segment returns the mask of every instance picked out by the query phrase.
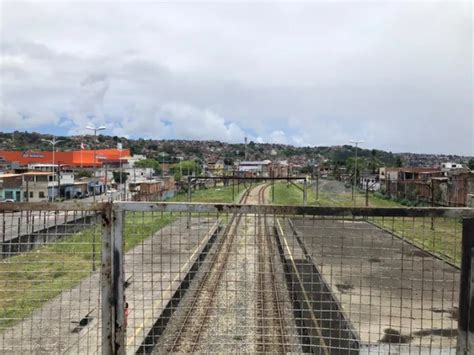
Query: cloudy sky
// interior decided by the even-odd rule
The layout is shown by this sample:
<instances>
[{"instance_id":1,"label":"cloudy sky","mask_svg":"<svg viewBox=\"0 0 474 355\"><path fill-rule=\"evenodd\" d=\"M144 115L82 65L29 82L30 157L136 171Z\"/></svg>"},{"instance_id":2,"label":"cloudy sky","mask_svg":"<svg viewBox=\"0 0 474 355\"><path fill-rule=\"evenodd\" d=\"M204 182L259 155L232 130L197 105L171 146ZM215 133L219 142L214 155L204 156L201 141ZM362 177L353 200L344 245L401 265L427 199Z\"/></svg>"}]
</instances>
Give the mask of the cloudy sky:
<instances>
[{"instance_id":1,"label":"cloudy sky","mask_svg":"<svg viewBox=\"0 0 474 355\"><path fill-rule=\"evenodd\" d=\"M297 145L344 145L351 139L364 139L365 146L399 152L404 151L474 155L472 31L472 5L470 1L408 2L259 2L116 2L21 2L1 1L0 96L0 131L25 130L61 134L84 133L83 127L91 122L107 126L106 134L150 138L215 139L239 143L246 136L255 141L285 143Z\"/></svg>"}]
</instances>

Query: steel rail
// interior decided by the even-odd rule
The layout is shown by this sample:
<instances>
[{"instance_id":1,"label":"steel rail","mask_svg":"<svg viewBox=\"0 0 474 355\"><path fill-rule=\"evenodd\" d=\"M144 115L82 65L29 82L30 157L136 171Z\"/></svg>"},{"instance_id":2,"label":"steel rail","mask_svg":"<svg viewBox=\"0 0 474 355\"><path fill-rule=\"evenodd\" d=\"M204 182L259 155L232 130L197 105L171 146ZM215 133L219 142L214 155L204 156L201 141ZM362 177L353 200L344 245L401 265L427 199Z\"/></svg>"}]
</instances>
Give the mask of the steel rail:
<instances>
[{"instance_id":1,"label":"steel rail","mask_svg":"<svg viewBox=\"0 0 474 355\"><path fill-rule=\"evenodd\" d=\"M242 213L238 213L233 215L231 220L223 234L223 240L211 259L209 271L205 273L205 274L199 285L193 298L192 303L187 312L170 350L171 353L179 352L182 339L185 334L193 315L198 308L198 304L202 299L205 303L204 315L203 315L198 328L193 337L191 346L192 346L191 352L194 352L197 346L203 330L208 318L209 311L219 284L219 282L226 267L217 268L217 277L213 284L211 284L210 297L206 300L204 295L204 291L215 269L221 253L225 253L221 257L223 267L227 263L228 257L237 229ZM242 196L240 203L246 203L250 190L249 188ZM222 249L226 243L226 249Z\"/></svg>"}]
</instances>

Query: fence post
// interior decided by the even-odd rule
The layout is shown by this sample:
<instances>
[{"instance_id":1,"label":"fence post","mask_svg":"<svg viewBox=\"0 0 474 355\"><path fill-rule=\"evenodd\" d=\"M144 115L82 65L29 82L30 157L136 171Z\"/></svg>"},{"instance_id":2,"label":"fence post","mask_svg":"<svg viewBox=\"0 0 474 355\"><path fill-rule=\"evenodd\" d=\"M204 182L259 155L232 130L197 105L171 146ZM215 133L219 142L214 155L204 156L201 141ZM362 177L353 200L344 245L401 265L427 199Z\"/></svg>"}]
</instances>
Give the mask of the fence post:
<instances>
[{"instance_id":1,"label":"fence post","mask_svg":"<svg viewBox=\"0 0 474 355\"><path fill-rule=\"evenodd\" d=\"M307 206L307 181L305 177L304 181L303 190L303 205L306 206Z\"/></svg>"},{"instance_id":2,"label":"fence post","mask_svg":"<svg viewBox=\"0 0 474 355\"><path fill-rule=\"evenodd\" d=\"M191 183L191 178L192 177L188 176L188 202L191 202L192 198ZM191 225L191 212L188 212L187 223L187 229L189 229Z\"/></svg>"},{"instance_id":3,"label":"fence post","mask_svg":"<svg viewBox=\"0 0 474 355\"><path fill-rule=\"evenodd\" d=\"M474 218L464 218L462 226L462 247L461 270L460 289L458 329L458 333L457 354L461 355L470 354L474 351Z\"/></svg>"},{"instance_id":4,"label":"fence post","mask_svg":"<svg viewBox=\"0 0 474 355\"><path fill-rule=\"evenodd\" d=\"M113 311L112 270L112 230L111 209L109 204L102 212L102 245L100 282L101 286L102 302L101 306L102 310L102 337L101 341L102 347L102 354L112 354L113 352L114 337L113 330Z\"/></svg>"},{"instance_id":5,"label":"fence post","mask_svg":"<svg viewBox=\"0 0 474 355\"><path fill-rule=\"evenodd\" d=\"M123 267L123 262L124 258L123 251L123 231L124 211L120 210L113 210L113 253L112 257L113 267L113 289L112 287L114 304L114 345L113 354L121 355L125 354L125 336L126 332L125 325L125 305Z\"/></svg>"}]
</instances>

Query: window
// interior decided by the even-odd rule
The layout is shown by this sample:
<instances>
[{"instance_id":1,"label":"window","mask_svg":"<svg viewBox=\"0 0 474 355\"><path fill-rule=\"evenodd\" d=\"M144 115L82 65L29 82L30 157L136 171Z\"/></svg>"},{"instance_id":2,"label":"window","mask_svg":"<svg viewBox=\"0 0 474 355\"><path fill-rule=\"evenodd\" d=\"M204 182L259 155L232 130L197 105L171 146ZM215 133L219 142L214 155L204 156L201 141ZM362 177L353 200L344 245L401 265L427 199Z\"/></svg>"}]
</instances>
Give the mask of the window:
<instances>
[{"instance_id":1,"label":"window","mask_svg":"<svg viewBox=\"0 0 474 355\"><path fill-rule=\"evenodd\" d=\"M26 191L23 192L23 196L26 200L27 196L28 196Z\"/></svg>"},{"instance_id":2,"label":"window","mask_svg":"<svg viewBox=\"0 0 474 355\"><path fill-rule=\"evenodd\" d=\"M34 195L33 191L30 191L29 193L29 197L32 198L34 197Z\"/></svg>"},{"instance_id":3,"label":"window","mask_svg":"<svg viewBox=\"0 0 474 355\"><path fill-rule=\"evenodd\" d=\"M45 198L45 195L43 191L40 191L39 194L39 198Z\"/></svg>"}]
</instances>

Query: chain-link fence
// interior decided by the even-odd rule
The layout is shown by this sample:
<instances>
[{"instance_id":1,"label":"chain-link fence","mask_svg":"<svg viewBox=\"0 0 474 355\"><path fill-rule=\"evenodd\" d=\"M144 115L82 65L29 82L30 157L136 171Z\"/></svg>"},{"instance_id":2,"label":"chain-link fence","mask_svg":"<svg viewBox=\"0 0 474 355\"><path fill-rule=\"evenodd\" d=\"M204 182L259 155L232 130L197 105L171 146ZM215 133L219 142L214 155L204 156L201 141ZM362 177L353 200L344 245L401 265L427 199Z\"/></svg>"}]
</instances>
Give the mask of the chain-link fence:
<instances>
[{"instance_id":1,"label":"chain-link fence","mask_svg":"<svg viewBox=\"0 0 474 355\"><path fill-rule=\"evenodd\" d=\"M58 353L87 351L99 348L101 323L100 318L101 313L99 275L102 241L101 214L105 205L29 204L9 204L0 204L1 245L0 264L0 353Z\"/></svg>"},{"instance_id":2,"label":"chain-link fence","mask_svg":"<svg viewBox=\"0 0 474 355\"><path fill-rule=\"evenodd\" d=\"M2 233L0 353L129 353L216 352L351 354L356 353L453 354L468 347L471 323L470 252L474 243L474 211L470 209L407 209L298 207L262 205L267 188L263 186L245 194L241 202L247 205L132 202L72 205L0 204L0 217L15 234ZM13 223L20 217L31 224L34 216L35 228ZM47 215L42 227L36 227L36 221Z\"/></svg>"}]
</instances>

